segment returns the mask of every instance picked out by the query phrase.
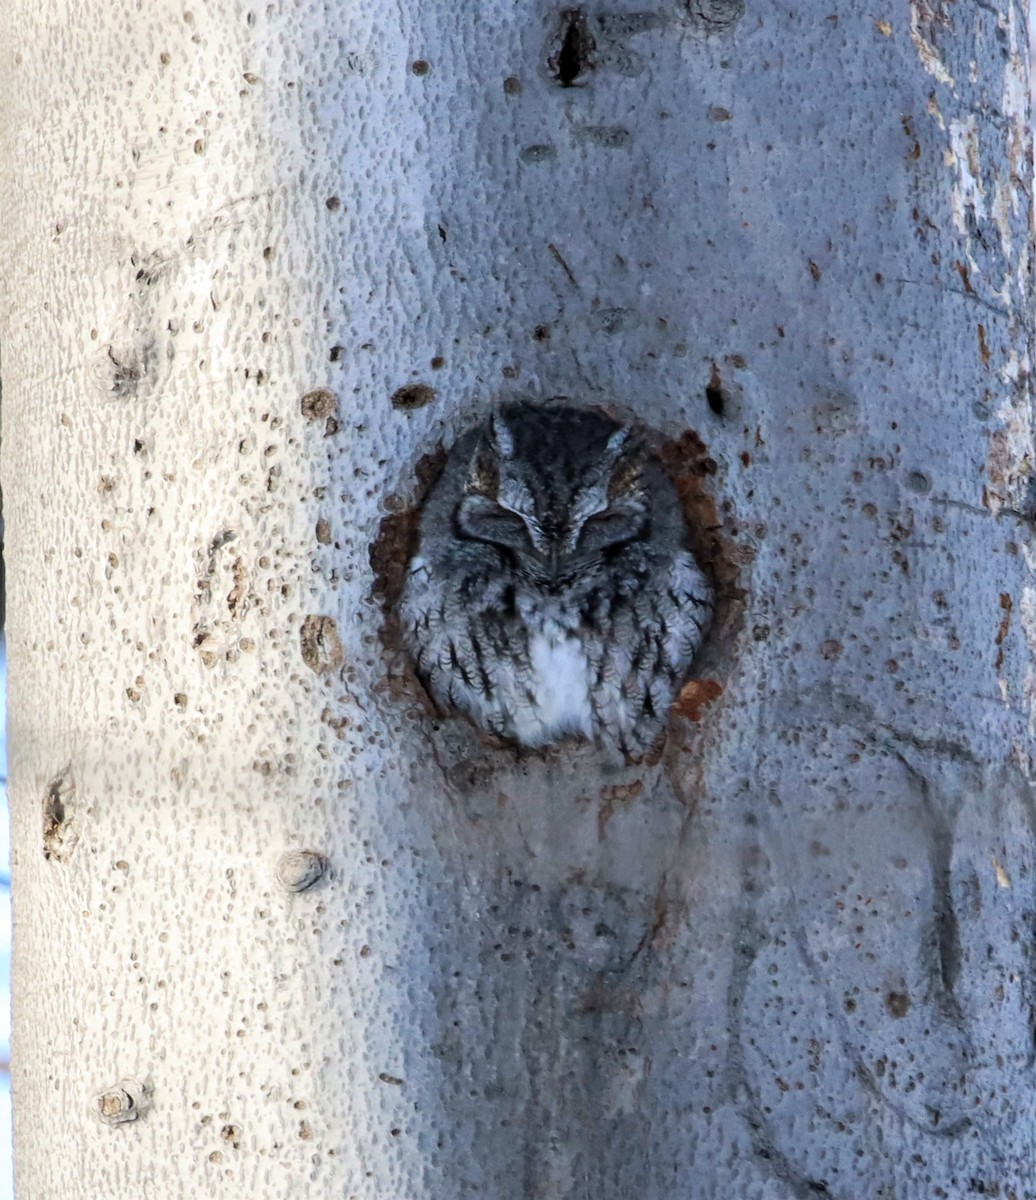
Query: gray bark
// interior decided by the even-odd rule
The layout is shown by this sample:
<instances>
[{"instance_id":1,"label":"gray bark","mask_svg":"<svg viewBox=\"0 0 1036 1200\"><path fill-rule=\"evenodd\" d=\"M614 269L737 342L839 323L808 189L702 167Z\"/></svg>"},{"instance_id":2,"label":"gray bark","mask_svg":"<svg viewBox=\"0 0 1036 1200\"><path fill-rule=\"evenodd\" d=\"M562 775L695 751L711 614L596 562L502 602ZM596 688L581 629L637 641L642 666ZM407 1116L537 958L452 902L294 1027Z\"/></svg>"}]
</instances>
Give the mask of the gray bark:
<instances>
[{"instance_id":1,"label":"gray bark","mask_svg":"<svg viewBox=\"0 0 1036 1200\"><path fill-rule=\"evenodd\" d=\"M140 1163L174 1195L549 1199L1035 1197L1033 730L1036 726L1029 50L1023 6L916 4L875 19L873 7L674 2L653 10L422 3L330 17L313 7L156 14L147 35L111 34L80 53L107 4L76 6L75 36L50 37L38 9L20 0L2 20L11 65L4 86L4 496L10 506L11 642L20 1175L32 1198L139 1195ZM498 398L516 393L624 407L661 432L723 601L693 691L658 763L615 769L585 746L520 756L431 711L400 659L391 609L423 463ZM141 1081L142 1118L87 1134L88 1099L119 1113L118 1080ZM124 174L98 188L90 155L67 151L88 114L98 114L94 146ZM284 898L322 865L330 879Z\"/></svg>"}]
</instances>

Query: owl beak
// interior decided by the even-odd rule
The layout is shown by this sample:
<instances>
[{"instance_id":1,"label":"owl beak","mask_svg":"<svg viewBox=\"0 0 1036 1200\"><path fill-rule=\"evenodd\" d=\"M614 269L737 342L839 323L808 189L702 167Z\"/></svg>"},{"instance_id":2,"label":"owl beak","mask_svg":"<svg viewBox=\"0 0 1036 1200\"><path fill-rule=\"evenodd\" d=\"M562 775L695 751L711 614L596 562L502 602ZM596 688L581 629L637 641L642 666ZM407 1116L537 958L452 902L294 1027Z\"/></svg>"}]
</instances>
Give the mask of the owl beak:
<instances>
[{"instance_id":1,"label":"owl beak","mask_svg":"<svg viewBox=\"0 0 1036 1200\"><path fill-rule=\"evenodd\" d=\"M545 565L551 590L557 590L567 579L567 570L564 565L564 548L560 543L552 542L545 558Z\"/></svg>"},{"instance_id":2,"label":"owl beak","mask_svg":"<svg viewBox=\"0 0 1036 1200\"><path fill-rule=\"evenodd\" d=\"M536 572L541 586L552 592L556 591L566 583L569 575L567 554L565 541L561 538L548 535L537 549L535 556Z\"/></svg>"}]
</instances>

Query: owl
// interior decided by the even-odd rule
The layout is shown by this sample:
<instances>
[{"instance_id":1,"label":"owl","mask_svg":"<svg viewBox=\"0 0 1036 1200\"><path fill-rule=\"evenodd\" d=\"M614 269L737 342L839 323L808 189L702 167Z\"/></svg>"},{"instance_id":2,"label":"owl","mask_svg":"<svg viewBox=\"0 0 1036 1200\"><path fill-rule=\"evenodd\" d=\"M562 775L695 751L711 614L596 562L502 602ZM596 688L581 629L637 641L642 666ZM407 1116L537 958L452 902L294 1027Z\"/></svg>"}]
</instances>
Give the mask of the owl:
<instances>
[{"instance_id":1,"label":"owl","mask_svg":"<svg viewBox=\"0 0 1036 1200\"><path fill-rule=\"evenodd\" d=\"M418 546L408 566L400 607L404 639L420 678L443 710L461 712L486 731L528 747L543 747L572 736L590 740L631 762L640 759L661 744L670 710L714 611L712 588L688 547L685 524L675 487L635 429L592 409L515 402L504 405L457 441L421 512Z\"/></svg>"}]
</instances>

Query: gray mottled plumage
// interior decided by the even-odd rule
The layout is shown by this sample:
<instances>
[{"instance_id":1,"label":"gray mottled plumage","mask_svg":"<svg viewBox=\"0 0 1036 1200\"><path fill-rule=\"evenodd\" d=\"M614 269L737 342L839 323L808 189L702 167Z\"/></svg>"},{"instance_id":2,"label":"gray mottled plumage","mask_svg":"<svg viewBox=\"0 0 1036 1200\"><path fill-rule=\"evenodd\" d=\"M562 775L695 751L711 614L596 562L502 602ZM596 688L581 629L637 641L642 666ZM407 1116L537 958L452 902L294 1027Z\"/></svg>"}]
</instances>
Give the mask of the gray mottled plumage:
<instances>
[{"instance_id":1,"label":"gray mottled plumage","mask_svg":"<svg viewBox=\"0 0 1036 1200\"><path fill-rule=\"evenodd\" d=\"M567 406L508 403L457 442L422 512L419 547L410 563L401 605L405 641L423 681L442 708L461 711L484 729L527 746L543 746L571 735L591 739L635 760L661 741L670 708L682 685L712 613L713 591L686 545L686 528L675 488L633 429L596 412Z\"/></svg>"}]
</instances>

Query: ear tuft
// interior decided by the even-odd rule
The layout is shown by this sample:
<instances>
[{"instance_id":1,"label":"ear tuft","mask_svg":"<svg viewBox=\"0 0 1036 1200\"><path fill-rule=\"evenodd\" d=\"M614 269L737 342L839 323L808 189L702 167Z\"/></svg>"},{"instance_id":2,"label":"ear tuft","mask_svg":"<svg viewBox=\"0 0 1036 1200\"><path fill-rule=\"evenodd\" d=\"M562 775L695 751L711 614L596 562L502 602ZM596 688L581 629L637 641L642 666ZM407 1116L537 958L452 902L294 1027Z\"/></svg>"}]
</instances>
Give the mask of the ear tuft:
<instances>
[{"instance_id":1,"label":"ear tuft","mask_svg":"<svg viewBox=\"0 0 1036 1200\"><path fill-rule=\"evenodd\" d=\"M614 432L609 438L606 445L605 452L606 456L617 458L629 441L633 435L633 429L629 426L623 426Z\"/></svg>"},{"instance_id":2,"label":"ear tuft","mask_svg":"<svg viewBox=\"0 0 1036 1200\"><path fill-rule=\"evenodd\" d=\"M646 454L645 447L632 428L627 426L617 431L608 440L605 457L610 466L610 472L607 494L609 502L633 497L640 492Z\"/></svg>"},{"instance_id":3,"label":"ear tuft","mask_svg":"<svg viewBox=\"0 0 1036 1200\"><path fill-rule=\"evenodd\" d=\"M469 495L480 495L496 501L499 495L500 479L499 461L502 455L501 438L507 447L513 450L513 440L509 431L497 415L493 413L479 438L472 457L465 492Z\"/></svg>"},{"instance_id":4,"label":"ear tuft","mask_svg":"<svg viewBox=\"0 0 1036 1200\"><path fill-rule=\"evenodd\" d=\"M501 413L495 412L490 416L489 425L490 438L499 458L512 458L515 452L513 435Z\"/></svg>"}]
</instances>

